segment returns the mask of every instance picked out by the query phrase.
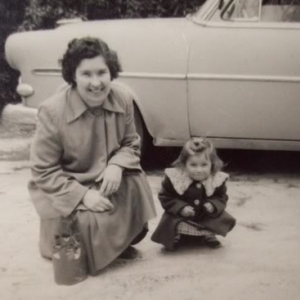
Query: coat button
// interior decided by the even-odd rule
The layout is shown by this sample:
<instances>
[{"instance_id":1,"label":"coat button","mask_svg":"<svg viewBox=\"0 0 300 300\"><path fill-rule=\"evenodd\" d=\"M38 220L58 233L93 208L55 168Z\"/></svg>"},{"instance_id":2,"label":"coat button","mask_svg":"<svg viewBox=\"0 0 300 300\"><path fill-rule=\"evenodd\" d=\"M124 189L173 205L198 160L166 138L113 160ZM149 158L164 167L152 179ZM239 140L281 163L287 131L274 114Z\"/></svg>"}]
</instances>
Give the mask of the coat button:
<instances>
[{"instance_id":1,"label":"coat button","mask_svg":"<svg viewBox=\"0 0 300 300\"><path fill-rule=\"evenodd\" d=\"M201 183L197 183L196 186L199 190L201 187Z\"/></svg>"},{"instance_id":2,"label":"coat button","mask_svg":"<svg viewBox=\"0 0 300 300\"><path fill-rule=\"evenodd\" d=\"M200 203L200 202L197 198L195 201L194 199L194 203L197 207Z\"/></svg>"}]
</instances>

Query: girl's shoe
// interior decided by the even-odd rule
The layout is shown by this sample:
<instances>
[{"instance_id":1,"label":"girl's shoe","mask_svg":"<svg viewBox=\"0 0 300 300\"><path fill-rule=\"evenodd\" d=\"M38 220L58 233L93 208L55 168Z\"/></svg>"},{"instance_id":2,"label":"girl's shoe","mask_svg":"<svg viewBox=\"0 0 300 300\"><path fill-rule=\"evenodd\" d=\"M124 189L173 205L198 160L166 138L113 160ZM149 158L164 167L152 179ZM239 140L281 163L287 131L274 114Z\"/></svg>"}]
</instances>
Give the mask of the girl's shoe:
<instances>
[{"instance_id":1,"label":"girl's shoe","mask_svg":"<svg viewBox=\"0 0 300 300\"><path fill-rule=\"evenodd\" d=\"M219 248L221 247L221 243L220 242L215 236L216 235L205 235L207 236L203 236L203 243L207 246L211 248L215 248L213 249Z\"/></svg>"}]
</instances>

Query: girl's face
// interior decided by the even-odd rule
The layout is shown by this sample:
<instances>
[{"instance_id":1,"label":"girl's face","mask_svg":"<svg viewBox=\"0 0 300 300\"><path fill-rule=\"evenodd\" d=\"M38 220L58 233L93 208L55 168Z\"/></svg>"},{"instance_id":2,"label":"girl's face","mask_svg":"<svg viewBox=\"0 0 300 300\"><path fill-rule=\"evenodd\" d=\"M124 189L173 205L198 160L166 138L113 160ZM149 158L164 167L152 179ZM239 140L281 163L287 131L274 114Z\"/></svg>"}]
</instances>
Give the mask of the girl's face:
<instances>
[{"instance_id":1,"label":"girl's face","mask_svg":"<svg viewBox=\"0 0 300 300\"><path fill-rule=\"evenodd\" d=\"M211 161L206 157L205 153L198 153L188 158L186 164L186 171L189 177L194 180L197 181L202 181L206 179L210 176L211 172L211 166L212 168Z\"/></svg>"},{"instance_id":2,"label":"girl's face","mask_svg":"<svg viewBox=\"0 0 300 300\"><path fill-rule=\"evenodd\" d=\"M104 60L103 56L98 56L96 57L87 59L83 59L78 66L75 72L75 76L76 86L78 92L86 104L91 107L102 105L107 98L111 88L111 75L109 69Z\"/></svg>"}]
</instances>

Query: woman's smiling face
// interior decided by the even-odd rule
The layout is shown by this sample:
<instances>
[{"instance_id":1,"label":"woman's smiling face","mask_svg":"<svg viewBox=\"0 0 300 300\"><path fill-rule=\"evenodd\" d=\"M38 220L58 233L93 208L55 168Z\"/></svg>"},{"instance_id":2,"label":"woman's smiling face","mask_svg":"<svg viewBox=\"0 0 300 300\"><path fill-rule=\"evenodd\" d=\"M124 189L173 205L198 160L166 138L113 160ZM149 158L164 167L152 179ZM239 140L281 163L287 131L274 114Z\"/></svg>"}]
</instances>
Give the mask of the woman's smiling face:
<instances>
[{"instance_id":1,"label":"woman's smiling face","mask_svg":"<svg viewBox=\"0 0 300 300\"><path fill-rule=\"evenodd\" d=\"M76 86L78 92L86 104L91 107L102 105L107 98L111 88L111 75L108 67L103 57L104 56L98 56L91 58L83 59L78 66L75 72L75 76Z\"/></svg>"}]
</instances>

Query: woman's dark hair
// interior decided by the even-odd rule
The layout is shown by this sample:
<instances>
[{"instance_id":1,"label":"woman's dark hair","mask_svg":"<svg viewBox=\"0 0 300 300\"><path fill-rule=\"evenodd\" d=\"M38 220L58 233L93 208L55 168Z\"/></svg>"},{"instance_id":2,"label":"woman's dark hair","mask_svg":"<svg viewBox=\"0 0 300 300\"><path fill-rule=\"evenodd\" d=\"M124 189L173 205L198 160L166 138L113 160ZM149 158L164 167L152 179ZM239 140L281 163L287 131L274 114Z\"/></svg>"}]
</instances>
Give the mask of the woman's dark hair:
<instances>
[{"instance_id":1,"label":"woman's dark hair","mask_svg":"<svg viewBox=\"0 0 300 300\"><path fill-rule=\"evenodd\" d=\"M103 57L109 69L112 80L118 77L118 74L121 70L121 66L117 56L116 52L110 49L106 43L100 39L91 37L86 37L78 39L76 38L70 41L68 45L68 48L60 62L62 66L62 75L65 81L73 86L76 86L75 77L75 73L77 68L82 60L92 58L99 56Z\"/></svg>"},{"instance_id":2,"label":"woman's dark hair","mask_svg":"<svg viewBox=\"0 0 300 300\"><path fill-rule=\"evenodd\" d=\"M211 166L212 164L211 171L212 175L214 175L219 171L221 170L224 165L222 161L218 156L216 150L211 142L207 139L205 138L195 137L187 141L183 147L179 156L175 162L173 163L173 167L184 168L186 164L189 157L196 155L200 153L204 153L206 155L207 159L211 161Z\"/></svg>"}]
</instances>

